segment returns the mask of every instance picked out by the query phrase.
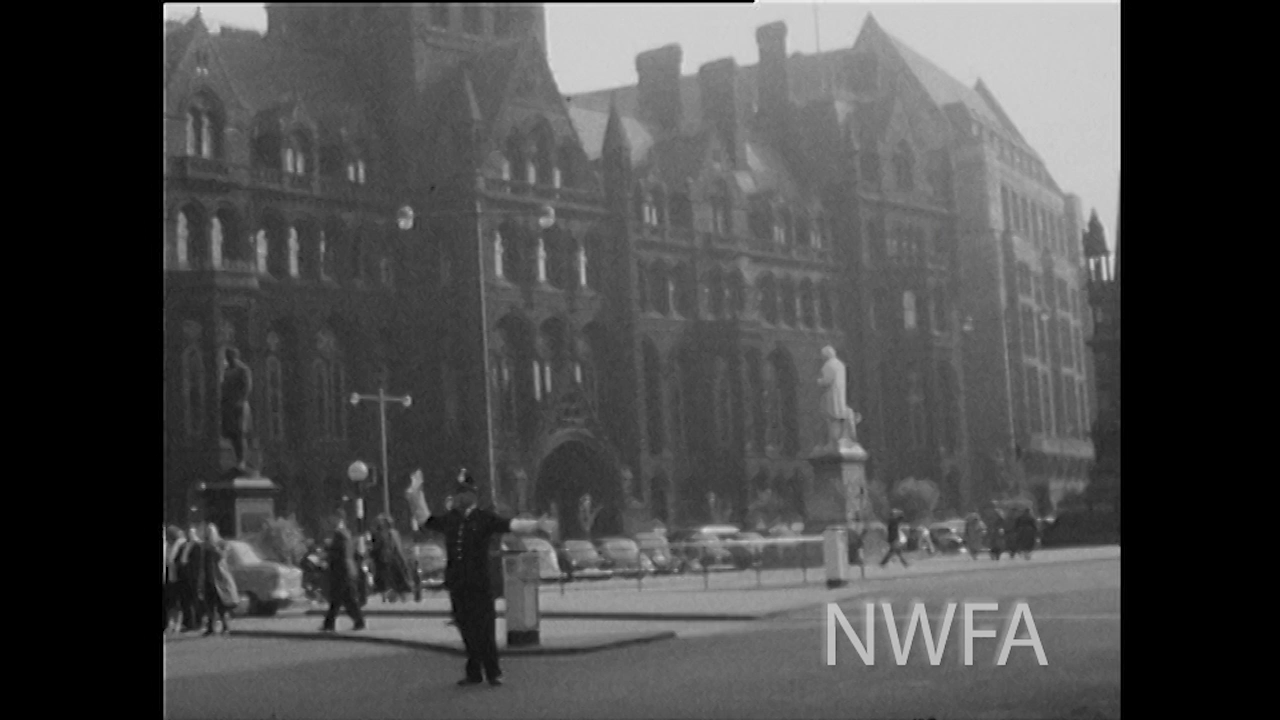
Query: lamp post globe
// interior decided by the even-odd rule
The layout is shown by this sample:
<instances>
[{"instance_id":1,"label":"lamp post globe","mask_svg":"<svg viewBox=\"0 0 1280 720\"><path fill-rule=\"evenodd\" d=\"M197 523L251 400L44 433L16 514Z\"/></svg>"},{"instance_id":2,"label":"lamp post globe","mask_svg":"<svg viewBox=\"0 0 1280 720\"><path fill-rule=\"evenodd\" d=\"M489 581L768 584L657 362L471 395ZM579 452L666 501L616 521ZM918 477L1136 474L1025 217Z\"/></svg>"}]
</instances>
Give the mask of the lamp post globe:
<instances>
[{"instance_id":1,"label":"lamp post globe","mask_svg":"<svg viewBox=\"0 0 1280 720\"><path fill-rule=\"evenodd\" d=\"M357 460L350 465L348 469L348 476L351 481L357 483L364 482L369 477L369 470L367 465L362 461Z\"/></svg>"}]
</instances>

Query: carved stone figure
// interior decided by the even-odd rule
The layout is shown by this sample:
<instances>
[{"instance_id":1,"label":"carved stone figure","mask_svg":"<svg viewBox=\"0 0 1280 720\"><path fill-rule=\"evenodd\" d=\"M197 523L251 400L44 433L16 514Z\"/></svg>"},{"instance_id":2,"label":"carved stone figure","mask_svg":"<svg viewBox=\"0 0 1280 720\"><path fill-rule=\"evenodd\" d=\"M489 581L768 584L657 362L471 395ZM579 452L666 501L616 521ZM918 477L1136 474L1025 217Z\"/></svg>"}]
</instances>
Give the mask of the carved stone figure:
<instances>
[{"instance_id":1,"label":"carved stone figure","mask_svg":"<svg viewBox=\"0 0 1280 720\"><path fill-rule=\"evenodd\" d=\"M856 442L856 415L846 403L847 371L845 364L838 359L836 352L831 346L823 347L822 355L826 360L823 366L821 376L817 383L825 389L820 405L820 410L828 425L828 449L836 450L850 446Z\"/></svg>"},{"instance_id":2,"label":"carved stone figure","mask_svg":"<svg viewBox=\"0 0 1280 720\"><path fill-rule=\"evenodd\" d=\"M252 374L248 366L239 359L237 350L229 347L225 352L226 367L221 386L221 435L230 441L234 452L238 469L247 470L245 462L248 437L251 425L249 399L252 388Z\"/></svg>"}]
</instances>

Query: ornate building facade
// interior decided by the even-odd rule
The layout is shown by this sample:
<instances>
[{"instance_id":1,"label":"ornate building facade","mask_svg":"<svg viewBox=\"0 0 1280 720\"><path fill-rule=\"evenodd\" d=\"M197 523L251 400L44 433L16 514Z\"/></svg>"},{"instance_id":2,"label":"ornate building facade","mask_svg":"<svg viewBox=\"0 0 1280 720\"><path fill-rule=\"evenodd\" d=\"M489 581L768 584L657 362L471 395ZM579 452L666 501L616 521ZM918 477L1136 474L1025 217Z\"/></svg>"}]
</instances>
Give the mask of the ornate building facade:
<instances>
[{"instance_id":1,"label":"ornate building facade","mask_svg":"<svg viewBox=\"0 0 1280 720\"><path fill-rule=\"evenodd\" d=\"M208 32L199 19L166 29L166 515L177 520L190 508L192 487L216 474L228 451L217 436L220 349L235 346L254 372L252 463L285 488L285 508L312 520L343 501L347 463L377 457L377 411L344 402L351 391L412 394L413 408L389 410L392 479L422 466L439 491L460 464L471 468L506 512L558 511L567 534L579 533L573 509L588 494L603 508L597 531L617 533L654 518L673 524L743 519L746 508L767 494L782 513L803 518L815 501L806 453L826 437L817 409L821 349L831 344L850 366L849 402L862 416L858 437L872 454L872 479L930 478L942 485L945 506L959 510L1002 492L1003 466L987 459L1007 450L1046 488L1084 474L1073 463L1090 453L1082 424L1086 364L1080 357L1078 202L1061 193L985 87L966 88L889 36L870 18L852 49L788 58L785 25L760 27L758 66L719 59L684 77L678 45L639 54L636 85L564 99L547 65L541 6L427 4L312 7L268 4L268 33ZM1050 317L1023 326L1024 306ZM396 224L402 207L413 208L412 227Z\"/></svg>"}]
</instances>

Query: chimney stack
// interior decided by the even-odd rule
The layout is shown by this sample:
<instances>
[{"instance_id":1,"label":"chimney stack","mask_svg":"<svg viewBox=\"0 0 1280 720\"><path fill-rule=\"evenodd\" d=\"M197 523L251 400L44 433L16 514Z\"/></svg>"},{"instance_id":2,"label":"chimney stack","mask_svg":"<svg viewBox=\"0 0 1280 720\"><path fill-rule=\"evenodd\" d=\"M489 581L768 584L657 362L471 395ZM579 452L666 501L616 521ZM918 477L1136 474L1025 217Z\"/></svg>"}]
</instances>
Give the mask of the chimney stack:
<instances>
[{"instance_id":1,"label":"chimney stack","mask_svg":"<svg viewBox=\"0 0 1280 720\"><path fill-rule=\"evenodd\" d=\"M736 167L745 155L740 127L736 86L737 65L734 59L730 57L707 63L700 68L698 76L703 122L717 134L729 154L729 164Z\"/></svg>"},{"instance_id":2,"label":"chimney stack","mask_svg":"<svg viewBox=\"0 0 1280 720\"><path fill-rule=\"evenodd\" d=\"M784 22L780 21L758 27L756 34L759 54L758 76L758 116L775 129L785 128L790 110L790 98L786 64L786 37L787 29Z\"/></svg>"},{"instance_id":3,"label":"chimney stack","mask_svg":"<svg viewBox=\"0 0 1280 720\"><path fill-rule=\"evenodd\" d=\"M662 133L673 133L679 129L682 117L680 82L682 51L678 44L672 44L639 54L636 58L636 68L638 76L637 94L638 112L641 119L654 126Z\"/></svg>"}]
</instances>

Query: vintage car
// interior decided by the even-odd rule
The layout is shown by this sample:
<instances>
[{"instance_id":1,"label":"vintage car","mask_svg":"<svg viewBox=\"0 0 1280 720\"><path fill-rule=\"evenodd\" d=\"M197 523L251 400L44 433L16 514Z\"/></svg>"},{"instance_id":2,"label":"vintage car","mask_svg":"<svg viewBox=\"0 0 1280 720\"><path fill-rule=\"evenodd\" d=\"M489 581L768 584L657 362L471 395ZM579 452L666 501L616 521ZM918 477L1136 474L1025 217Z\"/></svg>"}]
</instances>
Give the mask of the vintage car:
<instances>
[{"instance_id":1,"label":"vintage car","mask_svg":"<svg viewBox=\"0 0 1280 720\"><path fill-rule=\"evenodd\" d=\"M607 579L612 577L612 571L607 568L607 563L590 541L584 540L566 540L558 552L560 567L574 579Z\"/></svg>"},{"instance_id":2,"label":"vintage car","mask_svg":"<svg viewBox=\"0 0 1280 720\"><path fill-rule=\"evenodd\" d=\"M552 582L559 582L569 579L566 573L561 569L555 548L547 539L536 537L525 537L521 538L524 550L538 553L539 563L539 576L541 581L545 583Z\"/></svg>"},{"instance_id":3,"label":"vintage car","mask_svg":"<svg viewBox=\"0 0 1280 720\"><path fill-rule=\"evenodd\" d=\"M636 535L635 539L641 552L647 557L653 566L655 574L673 574L685 572L685 566L681 559L675 555L668 541L665 536L657 533L641 533Z\"/></svg>"},{"instance_id":4,"label":"vintage car","mask_svg":"<svg viewBox=\"0 0 1280 720\"><path fill-rule=\"evenodd\" d=\"M252 615L274 615L279 610L294 604L304 602L306 598L302 581L303 573L301 569L281 563L264 560L256 548L249 543L241 540L228 540L225 546L225 559L242 600L240 609Z\"/></svg>"},{"instance_id":5,"label":"vintage car","mask_svg":"<svg viewBox=\"0 0 1280 720\"><path fill-rule=\"evenodd\" d=\"M411 545L408 553L417 583L422 589L437 590L443 587L447 556L443 546L435 542L425 542Z\"/></svg>"},{"instance_id":6,"label":"vintage car","mask_svg":"<svg viewBox=\"0 0 1280 720\"><path fill-rule=\"evenodd\" d=\"M614 576L628 577L632 578L652 574L654 569L653 565L648 556L642 553L636 541L626 538L615 537L601 540L598 545L599 553L606 559L606 564L613 572Z\"/></svg>"}]
</instances>

